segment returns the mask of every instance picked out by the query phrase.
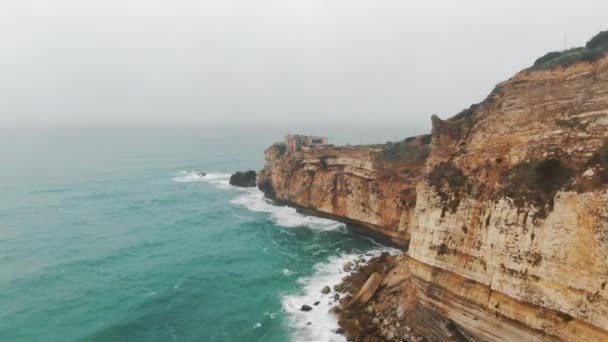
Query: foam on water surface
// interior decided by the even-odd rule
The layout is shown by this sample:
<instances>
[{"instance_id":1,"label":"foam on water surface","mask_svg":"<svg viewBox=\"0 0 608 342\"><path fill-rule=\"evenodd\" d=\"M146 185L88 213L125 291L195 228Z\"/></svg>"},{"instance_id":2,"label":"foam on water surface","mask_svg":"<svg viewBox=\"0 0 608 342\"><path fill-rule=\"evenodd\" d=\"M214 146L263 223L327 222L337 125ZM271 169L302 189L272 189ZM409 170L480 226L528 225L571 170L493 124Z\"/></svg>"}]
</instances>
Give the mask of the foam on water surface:
<instances>
[{"instance_id":1,"label":"foam on water surface","mask_svg":"<svg viewBox=\"0 0 608 342\"><path fill-rule=\"evenodd\" d=\"M291 207L274 205L270 200L266 199L260 190L252 188L247 188L245 194L239 195L230 202L234 204L242 205L253 211L269 213L274 223L280 226L287 227L306 227L317 230L332 230L346 227L344 224L333 220L310 216L298 213L296 209Z\"/></svg>"},{"instance_id":2,"label":"foam on water surface","mask_svg":"<svg viewBox=\"0 0 608 342\"><path fill-rule=\"evenodd\" d=\"M314 272L311 276L299 278L297 282L301 285L301 293L282 296L282 306L288 317L288 322L293 334L293 341L328 341L333 342L346 341L345 337L335 332L339 327L333 314L329 313L330 309L338 303L333 298L336 293L333 289L333 285L340 283L343 277L350 273L343 270L343 264L364 257L369 261L370 255L377 256L384 252L388 252L392 254L400 254L399 250L388 247L381 247L362 253L346 253L331 257L325 262L318 263L314 267ZM326 294L320 293L324 286L329 286L333 290ZM301 310L302 304L311 306L312 310L306 312ZM313 304L319 302L318 306Z\"/></svg>"}]
</instances>

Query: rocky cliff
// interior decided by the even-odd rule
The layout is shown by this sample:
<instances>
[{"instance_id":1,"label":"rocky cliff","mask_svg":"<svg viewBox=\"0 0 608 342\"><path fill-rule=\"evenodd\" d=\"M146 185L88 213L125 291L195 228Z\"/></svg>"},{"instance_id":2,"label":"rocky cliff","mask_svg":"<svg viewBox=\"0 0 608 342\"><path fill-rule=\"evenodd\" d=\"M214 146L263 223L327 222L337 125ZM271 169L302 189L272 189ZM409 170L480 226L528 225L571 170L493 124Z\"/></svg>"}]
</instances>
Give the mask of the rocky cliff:
<instances>
[{"instance_id":1,"label":"rocky cliff","mask_svg":"<svg viewBox=\"0 0 608 342\"><path fill-rule=\"evenodd\" d=\"M409 321L414 332L433 340L453 339L491 341L558 340L569 341L608 341L608 56L592 61L537 70L525 70L499 85L483 102L446 121L433 116L431 137L420 136L387 146L336 147L287 154L278 145L266 150L267 165L259 175L259 187L271 198L312 213L340 219L366 232L385 238L407 250L407 255L392 264L369 307L390 298L389 314L401 306L402 314L394 320ZM403 290L387 292L399 278ZM350 318L362 327L367 323L354 317L352 309ZM359 329L356 337L363 338L367 329ZM420 322L439 322L432 326Z\"/></svg>"}]
</instances>

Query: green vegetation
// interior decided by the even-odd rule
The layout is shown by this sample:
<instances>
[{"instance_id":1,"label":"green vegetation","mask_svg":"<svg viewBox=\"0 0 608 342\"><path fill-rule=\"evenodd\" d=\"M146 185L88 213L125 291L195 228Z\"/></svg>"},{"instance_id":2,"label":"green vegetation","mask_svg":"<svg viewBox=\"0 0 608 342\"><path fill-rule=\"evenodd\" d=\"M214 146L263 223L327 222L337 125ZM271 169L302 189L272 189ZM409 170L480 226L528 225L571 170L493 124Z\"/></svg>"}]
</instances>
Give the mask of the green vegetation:
<instances>
[{"instance_id":1,"label":"green vegetation","mask_svg":"<svg viewBox=\"0 0 608 342\"><path fill-rule=\"evenodd\" d=\"M474 104L473 104L469 107L463 110L451 118L453 119L458 119L465 118L469 117L474 113L481 103L476 103Z\"/></svg>"},{"instance_id":2,"label":"green vegetation","mask_svg":"<svg viewBox=\"0 0 608 342\"><path fill-rule=\"evenodd\" d=\"M420 143L424 145L428 145L431 144L432 139L432 135L430 134L426 134L420 137Z\"/></svg>"},{"instance_id":3,"label":"green vegetation","mask_svg":"<svg viewBox=\"0 0 608 342\"><path fill-rule=\"evenodd\" d=\"M452 192L457 192L461 188L465 186L467 182L467 178L464 174L462 170L458 168L453 164L449 162L444 162L442 161L434 166L430 173L428 175L428 179L429 183L433 186L436 191L440 192L444 190L444 186L447 185Z\"/></svg>"},{"instance_id":4,"label":"green vegetation","mask_svg":"<svg viewBox=\"0 0 608 342\"><path fill-rule=\"evenodd\" d=\"M468 182L468 177L464 175L463 171L450 162L441 162L435 165L427 177L429 183L435 190L440 198L443 207L442 210L441 217L445 217L447 211L448 212L455 213L459 205L461 196L461 192L465 190Z\"/></svg>"},{"instance_id":5,"label":"green vegetation","mask_svg":"<svg viewBox=\"0 0 608 342\"><path fill-rule=\"evenodd\" d=\"M608 47L608 30L599 33L590 40L587 43L585 47L590 49L595 48L601 47L605 48Z\"/></svg>"},{"instance_id":6,"label":"green vegetation","mask_svg":"<svg viewBox=\"0 0 608 342\"><path fill-rule=\"evenodd\" d=\"M590 62L600 59L608 53L608 31L603 31L599 33L586 43L585 47L579 47L560 52L558 51L550 52L541 57L536 60L531 68L533 70L544 70L559 66L567 66L581 62Z\"/></svg>"},{"instance_id":7,"label":"green vegetation","mask_svg":"<svg viewBox=\"0 0 608 342\"><path fill-rule=\"evenodd\" d=\"M275 142L274 147L278 149L279 153L278 155L281 156L285 154L286 150L286 144L284 143L276 143Z\"/></svg>"},{"instance_id":8,"label":"green vegetation","mask_svg":"<svg viewBox=\"0 0 608 342\"><path fill-rule=\"evenodd\" d=\"M549 205L549 210L552 210L553 200L557 191L562 188L570 182L573 170L564 165L559 159L552 158L543 160L535 160L528 162L519 163L503 173L500 180L504 187L498 196L506 196L512 198L516 206L523 208L531 204L536 206L540 209L536 216L543 217L546 215L545 206Z\"/></svg>"},{"instance_id":9,"label":"green vegetation","mask_svg":"<svg viewBox=\"0 0 608 342\"><path fill-rule=\"evenodd\" d=\"M399 162L423 162L429 156L429 148L430 147L413 143L411 138L408 142L404 141L393 143L388 143L384 146L383 150L377 153L377 158L382 161Z\"/></svg>"}]
</instances>

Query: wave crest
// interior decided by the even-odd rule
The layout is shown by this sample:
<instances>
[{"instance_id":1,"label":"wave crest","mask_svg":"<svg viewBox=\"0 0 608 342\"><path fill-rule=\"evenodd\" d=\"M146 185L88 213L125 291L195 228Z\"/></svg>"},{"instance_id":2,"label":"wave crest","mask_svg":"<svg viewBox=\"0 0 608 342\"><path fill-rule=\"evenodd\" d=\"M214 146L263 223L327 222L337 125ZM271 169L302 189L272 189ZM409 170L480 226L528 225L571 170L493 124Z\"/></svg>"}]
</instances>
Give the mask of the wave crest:
<instances>
[{"instance_id":1,"label":"wave crest","mask_svg":"<svg viewBox=\"0 0 608 342\"><path fill-rule=\"evenodd\" d=\"M282 296L282 306L287 315L289 325L292 329L294 341L329 341L333 342L346 341L344 336L334 333L339 327L334 316L328 311L337 304L333 297L336 292L332 290L329 294L322 294L321 291L324 286L332 286L341 282L342 278L350 273L343 270L343 266L346 262L355 260L365 256L360 253L345 253L341 255L330 257L328 261L319 263L314 266L314 272L311 276L299 278L297 282L303 286L300 294ZM369 255L378 256L383 252L388 252L394 255L402 253L398 250L387 246L364 252L366 259L370 259ZM301 311L301 306L305 304L310 305L313 309L307 312ZM313 304L318 301L318 305Z\"/></svg>"},{"instance_id":2,"label":"wave crest","mask_svg":"<svg viewBox=\"0 0 608 342\"><path fill-rule=\"evenodd\" d=\"M180 171L172 180L175 182L184 183L199 182L203 182L212 184L217 186L221 188L229 188L229 181L231 174L221 173L209 173L202 176L197 173L199 172L191 171Z\"/></svg>"},{"instance_id":3,"label":"wave crest","mask_svg":"<svg viewBox=\"0 0 608 342\"><path fill-rule=\"evenodd\" d=\"M231 201L231 203L244 206L253 211L269 213L273 222L277 225L285 227L306 227L317 230L333 230L345 227L344 224L333 220L304 215L297 212L295 208L284 206L279 206L272 204L270 200L266 199L261 191L257 189L245 189L248 191L245 194L238 196Z\"/></svg>"}]
</instances>

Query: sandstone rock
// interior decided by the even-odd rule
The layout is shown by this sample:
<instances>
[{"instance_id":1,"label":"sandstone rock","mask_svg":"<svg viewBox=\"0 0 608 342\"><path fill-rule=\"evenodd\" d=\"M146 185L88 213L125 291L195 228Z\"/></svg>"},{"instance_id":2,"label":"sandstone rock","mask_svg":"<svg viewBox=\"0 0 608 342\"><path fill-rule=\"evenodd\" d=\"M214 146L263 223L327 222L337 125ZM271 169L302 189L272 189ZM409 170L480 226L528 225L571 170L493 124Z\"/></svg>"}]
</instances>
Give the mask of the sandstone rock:
<instances>
[{"instance_id":1,"label":"sandstone rock","mask_svg":"<svg viewBox=\"0 0 608 342\"><path fill-rule=\"evenodd\" d=\"M380 285L382 278L380 274L374 272L367 280L363 286L357 294L351 301L349 304L349 306L367 303L373 296L377 290Z\"/></svg>"},{"instance_id":2,"label":"sandstone rock","mask_svg":"<svg viewBox=\"0 0 608 342\"><path fill-rule=\"evenodd\" d=\"M237 172L230 177L229 184L234 186L245 187L255 187L256 185L256 172L252 170L248 170L250 171L242 172Z\"/></svg>"},{"instance_id":3,"label":"sandstone rock","mask_svg":"<svg viewBox=\"0 0 608 342\"><path fill-rule=\"evenodd\" d=\"M326 287L325 285L321 291L322 294L327 294L331 292L331 291L330 287L326 285Z\"/></svg>"},{"instance_id":4,"label":"sandstone rock","mask_svg":"<svg viewBox=\"0 0 608 342\"><path fill-rule=\"evenodd\" d=\"M596 173L592 170L594 169L588 169L583 173L583 177L593 177L595 174Z\"/></svg>"},{"instance_id":5,"label":"sandstone rock","mask_svg":"<svg viewBox=\"0 0 608 342\"><path fill-rule=\"evenodd\" d=\"M446 120L432 116L432 138L424 157L416 160L391 160L365 149L352 147L332 148L282 156L272 147L266 151L267 165L259 176L266 186L263 191L270 197L310 212L346 221L367 234L375 234L408 249L409 260L399 260L410 270L399 279L382 266L391 262L387 258L374 268L363 267L334 290L356 294L346 311L354 317L366 314L357 310L355 303L361 302L360 285L376 273L385 278L390 291L382 289L369 296L382 311L381 318L390 310L420 333L428 334L430 340L447 340L452 332L442 328L445 320L452 321L477 340L516 340L608 341L608 281L605 276L608 272L608 169L603 145L608 135L608 56L594 61L546 70L524 70L499 86L500 90L470 111ZM419 146L404 144L397 151L418 152ZM383 152L395 151L395 146L387 146Z\"/></svg>"},{"instance_id":6,"label":"sandstone rock","mask_svg":"<svg viewBox=\"0 0 608 342\"><path fill-rule=\"evenodd\" d=\"M328 312L334 314L338 314L342 312L341 308L339 306L335 306L331 308L330 309Z\"/></svg>"},{"instance_id":7,"label":"sandstone rock","mask_svg":"<svg viewBox=\"0 0 608 342\"><path fill-rule=\"evenodd\" d=\"M401 320L405 319L406 315L406 311L404 305L402 304L397 307L396 314L398 319Z\"/></svg>"},{"instance_id":8,"label":"sandstone rock","mask_svg":"<svg viewBox=\"0 0 608 342\"><path fill-rule=\"evenodd\" d=\"M355 339L355 337L360 335L362 329L357 320L349 319L343 319L345 320L340 320L339 319L338 324L344 331L344 336L345 336L347 340L351 340Z\"/></svg>"}]
</instances>

